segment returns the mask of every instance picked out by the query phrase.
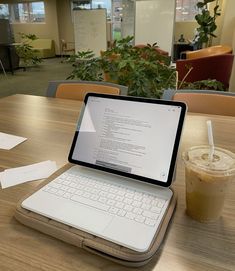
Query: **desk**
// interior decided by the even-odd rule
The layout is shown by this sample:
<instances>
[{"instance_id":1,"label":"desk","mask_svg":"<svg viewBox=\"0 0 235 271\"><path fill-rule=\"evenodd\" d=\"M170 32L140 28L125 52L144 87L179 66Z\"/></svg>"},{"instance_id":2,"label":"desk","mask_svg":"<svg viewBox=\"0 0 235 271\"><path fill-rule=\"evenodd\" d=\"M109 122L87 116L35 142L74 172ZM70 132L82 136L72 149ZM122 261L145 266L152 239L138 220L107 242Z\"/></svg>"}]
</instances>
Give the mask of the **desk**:
<instances>
[{"instance_id":1,"label":"desk","mask_svg":"<svg viewBox=\"0 0 235 271\"><path fill-rule=\"evenodd\" d=\"M76 101L25 95L14 95L0 99L0 131L27 137L27 141L9 151L0 150L0 170L10 167L21 166L49 159L55 160L60 167L67 162L67 157L82 102ZM217 271L234 270L235 262L235 183L232 184L225 205L223 215L216 223L202 224L192 220L185 215L185 193L183 162L179 157L176 181L173 186L178 193L178 205L164 242L159 251L151 262L138 270L155 271ZM14 219L14 209L17 201L42 181L35 181L6 189L0 191L0 270L6 271L10 270L29 271L82 271L91 271L100 270L104 271L135 270L130 268L126 268L80 249L67 244L22 225ZM214 128L215 142L221 146L235 152L235 117L230 117L189 114L186 120L180 153L190 146L198 144L205 144L207 138L205 121L210 118L213 122Z\"/></svg>"}]
</instances>

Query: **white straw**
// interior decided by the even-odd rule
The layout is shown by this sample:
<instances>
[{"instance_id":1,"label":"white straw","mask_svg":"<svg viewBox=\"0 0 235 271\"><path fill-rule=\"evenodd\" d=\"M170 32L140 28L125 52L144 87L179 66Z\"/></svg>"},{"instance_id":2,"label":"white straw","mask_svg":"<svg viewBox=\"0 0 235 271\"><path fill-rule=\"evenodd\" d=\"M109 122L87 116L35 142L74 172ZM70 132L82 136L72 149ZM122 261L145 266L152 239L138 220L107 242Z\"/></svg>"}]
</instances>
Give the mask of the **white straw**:
<instances>
[{"instance_id":1,"label":"white straw","mask_svg":"<svg viewBox=\"0 0 235 271\"><path fill-rule=\"evenodd\" d=\"M214 150L214 142L213 137L212 124L211 120L208 120L207 123L208 135L208 139L210 147L209 160L211 161L213 160Z\"/></svg>"}]
</instances>

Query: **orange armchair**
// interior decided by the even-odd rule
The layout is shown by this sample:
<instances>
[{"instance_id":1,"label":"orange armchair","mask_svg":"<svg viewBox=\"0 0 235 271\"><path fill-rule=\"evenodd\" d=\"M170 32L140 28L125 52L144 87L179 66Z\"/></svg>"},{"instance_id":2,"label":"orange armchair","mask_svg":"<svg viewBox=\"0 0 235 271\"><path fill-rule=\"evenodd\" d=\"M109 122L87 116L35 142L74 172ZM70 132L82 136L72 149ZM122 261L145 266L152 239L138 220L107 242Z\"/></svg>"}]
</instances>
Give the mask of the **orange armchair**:
<instances>
[{"instance_id":1,"label":"orange armchair","mask_svg":"<svg viewBox=\"0 0 235 271\"><path fill-rule=\"evenodd\" d=\"M203 80L211 79L215 79L218 81L222 82L227 89L229 86L229 82L231 74L233 63L234 55L230 54L224 54L220 55L199 58L193 59L185 59L176 61L176 69L178 72L178 77L179 81L182 81L186 75L190 67L192 67L192 69L185 79L184 82L193 82Z\"/></svg>"},{"instance_id":2,"label":"orange armchair","mask_svg":"<svg viewBox=\"0 0 235 271\"><path fill-rule=\"evenodd\" d=\"M232 47L231 47L227 45L215 45L217 46L213 46L205 48L199 50L191 51L185 51L186 59L192 59L204 57L219 55L224 54L228 54L232 53Z\"/></svg>"},{"instance_id":3,"label":"orange armchair","mask_svg":"<svg viewBox=\"0 0 235 271\"><path fill-rule=\"evenodd\" d=\"M107 82L87 81L65 80L59 80L55 81L50 81L48 87L46 94L46 96L66 99L70 99L83 101L85 97L85 96L88 92L109 94L118 95L121 93L122 95L126 95L128 90L128 87L120 85Z\"/></svg>"},{"instance_id":4,"label":"orange armchair","mask_svg":"<svg viewBox=\"0 0 235 271\"><path fill-rule=\"evenodd\" d=\"M153 48L156 50L157 54L158 53L165 56L169 56L169 53L168 52L163 50L156 46L156 47ZM144 48L148 46L149 45L140 44L135 45L136 48Z\"/></svg>"}]
</instances>

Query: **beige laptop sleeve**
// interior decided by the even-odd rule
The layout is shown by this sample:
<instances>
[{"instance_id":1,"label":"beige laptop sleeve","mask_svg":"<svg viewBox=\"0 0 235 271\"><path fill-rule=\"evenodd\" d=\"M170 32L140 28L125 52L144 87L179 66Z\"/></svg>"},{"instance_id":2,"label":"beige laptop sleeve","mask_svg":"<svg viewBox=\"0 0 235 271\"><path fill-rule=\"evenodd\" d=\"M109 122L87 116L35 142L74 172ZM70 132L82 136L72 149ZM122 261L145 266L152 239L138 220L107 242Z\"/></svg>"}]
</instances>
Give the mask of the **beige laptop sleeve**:
<instances>
[{"instance_id":1,"label":"beige laptop sleeve","mask_svg":"<svg viewBox=\"0 0 235 271\"><path fill-rule=\"evenodd\" d=\"M74 165L72 164L67 164L47 179L33 191L18 202L15 214L16 219L23 224L44 233L59 239L74 246L81 247L88 251L99 255L105 258L124 265L136 267L141 266L149 262L157 251L161 244L174 211L177 202L176 193L174 192L169 206L165 216L156 234L148 251L144 252L137 252L113 243L93 235L72 227L27 210L21 207L21 202L36 191Z\"/></svg>"}]
</instances>

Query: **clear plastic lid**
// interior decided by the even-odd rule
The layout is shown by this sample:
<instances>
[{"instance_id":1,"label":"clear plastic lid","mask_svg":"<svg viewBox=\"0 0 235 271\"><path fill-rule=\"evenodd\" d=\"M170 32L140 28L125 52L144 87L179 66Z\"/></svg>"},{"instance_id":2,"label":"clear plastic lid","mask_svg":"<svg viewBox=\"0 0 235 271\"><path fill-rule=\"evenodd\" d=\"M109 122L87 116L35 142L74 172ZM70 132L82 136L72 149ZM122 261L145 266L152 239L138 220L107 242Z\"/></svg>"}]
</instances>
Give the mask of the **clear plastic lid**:
<instances>
[{"instance_id":1,"label":"clear plastic lid","mask_svg":"<svg viewBox=\"0 0 235 271\"><path fill-rule=\"evenodd\" d=\"M235 173L235 154L227 150L217 147L215 147L214 152L213 159L209 160L210 146L204 145L206 146L196 146L191 148L182 154L182 157L185 163L189 166L199 168L204 171L215 174L222 175L234 175Z\"/></svg>"}]
</instances>

